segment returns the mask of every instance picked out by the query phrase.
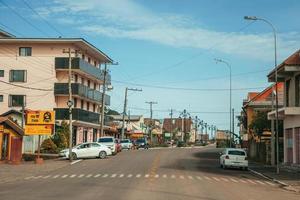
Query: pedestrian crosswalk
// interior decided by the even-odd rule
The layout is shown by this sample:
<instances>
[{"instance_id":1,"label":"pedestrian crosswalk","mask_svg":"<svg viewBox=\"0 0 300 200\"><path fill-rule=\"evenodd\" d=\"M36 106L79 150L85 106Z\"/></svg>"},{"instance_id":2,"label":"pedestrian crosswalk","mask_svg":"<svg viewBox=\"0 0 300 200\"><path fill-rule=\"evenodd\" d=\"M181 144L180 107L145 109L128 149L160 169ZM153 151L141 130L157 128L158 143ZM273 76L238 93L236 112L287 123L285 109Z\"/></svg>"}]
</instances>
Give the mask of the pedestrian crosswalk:
<instances>
[{"instance_id":1,"label":"pedestrian crosswalk","mask_svg":"<svg viewBox=\"0 0 300 200\"><path fill-rule=\"evenodd\" d=\"M227 177L223 176L223 177L218 176L196 175L192 175L170 174L145 174L139 173L135 174L113 173L112 174L106 173L99 173L91 174L93 173L89 173L87 174L54 174L42 175L26 177L25 180L33 180L62 179L74 179L79 178L77 179L88 178L102 178L121 179L125 178L132 179L144 179L142 178L149 179L147 178L162 179L166 180L168 179L172 180L177 179L184 181L203 181L221 183L221 182L226 183L234 183L239 184L241 183L246 184L257 185L276 186L276 184L269 181L260 180L247 178Z\"/></svg>"}]
</instances>

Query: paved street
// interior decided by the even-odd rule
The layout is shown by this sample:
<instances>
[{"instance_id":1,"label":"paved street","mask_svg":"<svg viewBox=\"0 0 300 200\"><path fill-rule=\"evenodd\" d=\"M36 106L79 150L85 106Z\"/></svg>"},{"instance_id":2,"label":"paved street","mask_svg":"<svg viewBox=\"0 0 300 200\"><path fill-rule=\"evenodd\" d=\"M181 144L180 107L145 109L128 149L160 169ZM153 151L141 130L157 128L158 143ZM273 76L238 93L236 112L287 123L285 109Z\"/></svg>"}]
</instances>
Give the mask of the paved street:
<instances>
[{"instance_id":1,"label":"paved street","mask_svg":"<svg viewBox=\"0 0 300 200\"><path fill-rule=\"evenodd\" d=\"M218 157L218 150L211 146L211 147L184 149L175 148L171 149L161 149L130 151L124 151L118 155L104 160L96 159L84 160L75 164L47 173L27 177L19 181L15 181L4 184L0 182L0 193L1 199L31 199L73 199L126 199L130 200L151 199L170 199L174 200L178 199L237 200L243 199L244 200L266 199L279 200L284 199L295 200L300 198L299 194L283 190L278 185L259 178L252 175L248 172L239 170L224 170L219 168L217 157Z\"/></svg>"}]
</instances>

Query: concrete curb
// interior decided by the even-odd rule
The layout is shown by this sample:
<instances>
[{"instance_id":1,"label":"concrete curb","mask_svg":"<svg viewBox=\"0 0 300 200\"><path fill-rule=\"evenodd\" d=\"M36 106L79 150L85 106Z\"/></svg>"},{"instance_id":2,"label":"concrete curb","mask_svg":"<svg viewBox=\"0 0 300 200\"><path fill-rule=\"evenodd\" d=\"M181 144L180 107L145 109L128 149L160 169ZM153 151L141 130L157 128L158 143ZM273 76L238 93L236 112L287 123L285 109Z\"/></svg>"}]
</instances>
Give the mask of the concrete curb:
<instances>
[{"instance_id":1,"label":"concrete curb","mask_svg":"<svg viewBox=\"0 0 300 200\"><path fill-rule=\"evenodd\" d=\"M261 173L249 168L248 170L252 173L263 178L273 182L280 185L283 189L290 191L297 192L299 193L300 191L290 185L286 183L276 179L272 177L266 175L262 173Z\"/></svg>"}]
</instances>

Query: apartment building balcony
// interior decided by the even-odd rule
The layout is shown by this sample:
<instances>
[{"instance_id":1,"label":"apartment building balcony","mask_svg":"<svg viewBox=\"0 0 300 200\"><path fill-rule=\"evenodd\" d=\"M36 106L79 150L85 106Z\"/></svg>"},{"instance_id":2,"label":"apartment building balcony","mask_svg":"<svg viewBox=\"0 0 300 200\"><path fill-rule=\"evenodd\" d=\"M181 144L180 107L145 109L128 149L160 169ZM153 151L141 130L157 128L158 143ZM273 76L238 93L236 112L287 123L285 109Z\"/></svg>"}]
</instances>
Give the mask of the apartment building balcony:
<instances>
[{"instance_id":1,"label":"apartment building balcony","mask_svg":"<svg viewBox=\"0 0 300 200\"><path fill-rule=\"evenodd\" d=\"M72 71L74 71L87 77L92 79L96 79L99 81L104 81L104 70L102 70L89 63L82 59L77 57L73 58L72 57L71 65ZM61 70L67 71L69 67L69 58L67 57L56 57L55 60L55 69L63 71ZM109 85L111 84L111 78L110 74L107 74L106 79L106 84Z\"/></svg>"},{"instance_id":2,"label":"apartment building balcony","mask_svg":"<svg viewBox=\"0 0 300 200\"><path fill-rule=\"evenodd\" d=\"M75 97L81 98L85 98L96 103L101 103L102 101L102 93L96 90L90 88L86 86L79 83L72 83L71 85L72 91L72 95ZM55 83L54 88L54 95L59 96L68 96L69 92L68 83ZM110 105L110 97L109 95L105 95L105 105Z\"/></svg>"},{"instance_id":3,"label":"apartment building balcony","mask_svg":"<svg viewBox=\"0 0 300 200\"><path fill-rule=\"evenodd\" d=\"M89 123L99 124L100 115L101 114L88 111L78 108L73 108L72 111L72 119L75 120L76 120ZM54 108L56 119L57 120L69 120L69 109L67 108Z\"/></svg>"},{"instance_id":4,"label":"apartment building balcony","mask_svg":"<svg viewBox=\"0 0 300 200\"><path fill-rule=\"evenodd\" d=\"M278 111L278 117L281 121L282 120L287 116L295 116L300 115L300 107L282 107L284 108L279 108ZM275 120L276 118L276 111L274 110L268 113L268 119L271 120Z\"/></svg>"}]
</instances>

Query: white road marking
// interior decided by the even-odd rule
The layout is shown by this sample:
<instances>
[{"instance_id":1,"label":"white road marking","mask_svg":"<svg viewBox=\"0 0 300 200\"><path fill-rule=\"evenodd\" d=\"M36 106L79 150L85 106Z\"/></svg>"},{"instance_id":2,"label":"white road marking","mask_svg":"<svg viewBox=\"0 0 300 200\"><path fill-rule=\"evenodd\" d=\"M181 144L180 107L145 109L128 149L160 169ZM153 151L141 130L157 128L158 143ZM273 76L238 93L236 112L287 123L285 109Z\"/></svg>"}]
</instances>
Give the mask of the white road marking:
<instances>
[{"instance_id":1,"label":"white road marking","mask_svg":"<svg viewBox=\"0 0 300 200\"><path fill-rule=\"evenodd\" d=\"M256 181L256 182L262 184L260 185L264 185L266 184L261 181L257 180Z\"/></svg>"},{"instance_id":2,"label":"white road marking","mask_svg":"<svg viewBox=\"0 0 300 200\"><path fill-rule=\"evenodd\" d=\"M37 176L33 178L35 179L38 179L44 177L40 175L41 176Z\"/></svg>"},{"instance_id":3,"label":"white road marking","mask_svg":"<svg viewBox=\"0 0 300 200\"><path fill-rule=\"evenodd\" d=\"M158 178L159 178L159 174L157 174L153 177Z\"/></svg>"},{"instance_id":4,"label":"white road marking","mask_svg":"<svg viewBox=\"0 0 300 200\"><path fill-rule=\"evenodd\" d=\"M149 174L145 174L145 178L149 178Z\"/></svg>"},{"instance_id":5,"label":"white road marking","mask_svg":"<svg viewBox=\"0 0 300 200\"><path fill-rule=\"evenodd\" d=\"M119 177L120 178L124 177L124 174L120 174Z\"/></svg>"},{"instance_id":6,"label":"white road marking","mask_svg":"<svg viewBox=\"0 0 300 200\"><path fill-rule=\"evenodd\" d=\"M220 179L226 182L229 182L229 180L225 178L221 177L223 178Z\"/></svg>"},{"instance_id":7,"label":"white road marking","mask_svg":"<svg viewBox=\"0 0 300 200\"><path fill-rule=\"evenodd\" d=\"M29 176L31 177L26 177L25 180L28 180L34 178L34 176Z\"/></svg>"},{"instance_id":8,"label":"white road marking","mask_svg":"<svg viewBox=\"0 0 300 200\"><path fill-rule=\"evenodd\" d=\"M247 179L247 181L253 184L257 184L255 182L249 179Z\"/></svg>"},{"instance_id":9,"label":"white road marking","mask_svg":"<svg viewBox=\"0 0 300 200\"><path fill-rule=\"evenodd\" d=\"M230 178L230 180L236 183L238 183L238 181L236 179Z\"/></svg>"},{"instance_id":10,"label":"white road marking","mask_svg":"<svg viewBox=\"0 0 300 200\"><path fill-rule=\"evenodd\" d=\"M130 178L134 175L130 174L126 177L129 178Z\"/></svg>"},{"instance_id":11,"label":"white road marking","mask_svg":"<svg viewBox=\"0 0 300 200\"><path fill-rule=\"evenodd\" d=\"M193 179L193 177L192 176L188 176L189 179Z\"/></svg>"},{"instance_id":12,"label":"white road marking","mask_svg":"<svg viewBox=\"0 0 300 200\"><path fill-rule=\"evenodd\" d=\"M61 175L56 175L51 178L54 178L55 179L59 177Z\"/></svg>"},{"instance_id":13,"label":"white road marking","mask_svg":"<svg viewBox=\"0 0 300 200\"><path fill-rule=\"evenodd\" d=\"M136 177L136 178L140 178L141 176L141 174L137 174Z\"/></svg>"},{"instance_id":14,"label":"white road marking","mask_svg":"<svg viewBox=\"0 0 300 200\"><path fill-rule=\"evenodd\" d=\"M105 178L108 177L108 174L105 174L101 177Z\"/></svg>"},{"instance_id":15,"label":"white road marking","mask_svg":"<svg viewBox=\"0 0 300 200\"><path fill-rule=\"evenodd\" d=\"M272 186L275 186L275 184L271 182L267 181L264 182Z\"/></svg>"},{"instance_id":16,"label":"white road marking","mask_svg":"<svg viewBox=\"0 0 300 200\"><path fill-rule=\"evenodd\" d=\"M164 173L163 178L167 178L167 175L165 174Z\"/></svg>"},{"instance_id":17,"label":"white road marking","mask_svg":"<svg viewBox=\"0 0 300 200\"><path fill-rule=\"evenodd\" d=\"M203 177L207 180L211 180L212 179L206 176Z\"/></svg>"},{"instance_id":18,"label":"white road marking","mask_svg":"<svg viewBox=\"0 0 300 200\"><path fill-rule=\"evenodd\" d=\"M217 178L218 177L213 177L213 179L219 182L221 180Z\"/></svg>"},{"instance_id":19,"label":"white road marking","mask_svg":"<svg viewBox=\"0 0 300 200\"><path fill-rule=\"evenodd\" d=\"M100 175L102 174L98 174L93 177L95 178L102 176Z\"/></svg>"},{"instance_id":20,"label":"white road marking","mask_svg":"<svg viewBox=\"0 0 300 200\"><path fill-rule=\"evenodd\" d=\"M78 160L76 160L70 163L72 165L82 161L82 159Z\"/></svg>"},{"instance_id":21,"label":"white road marking","mask_svg":"<svg viewBox=\"0 0 300 200\"><path fill-rule=\"evenodd\" d=\"M199 180L203 180L200 176L196 176L197 179Z\"/></svg>"},{"instance_id":22,"label":"white road marking","mask_svg":"<svg viewBox=\"0 0 300 200\"><path fill-rule=\"evenodd\" d=\"M179 176L181 177L179 178L184 179L184 176L182 175Z\"/></svg>"},{"instance_id":23,"label":"white road marking","mask_svg":"<svg viewBox=\"0 0 300 200\"><path fill-rule=\"evenodd\" d=\"M112 173L111 178L115 178L117 175L118 174L113 174Z\"/></svg>"},{"instance_id":24,"label":"white road marking","mask_svg":"<svg viewBox=\"0 0 300 200\"><path fill-rule=\"evenodd\" d=\"M66 174L61 177L61 178L65 178L69 175Z\"/></svg>"},{"instance_id":25,"label":"white road marking","mask_svg":"<svg viewBox=\"0 0 300 200\"><path fill-rule=\"evenodd\" d=\"M177 177L175 175L171 175L171 178L174 179Z\"/></svg>"},{"instance_id":26,"label":"white road marking","mask_svg":"<svg viewBox=\"0 0 300 200\"><path fill-rule=\"evenodd\" d=\"M88 178L89 178L93 176L92 174L89 174L85 177Z\"/></svg>"},{"instance_id":27,"label":"white road marking","mask_svg":"<svg viewBox=\"0 0 300 200\"><path fill-rule=\"evenodd\" d=\"M69 177L72 178L76 177L76 174L74 174Z\"/></svg>"},{"instance_id":28,"label":"white road marking","mask_svg":"<svg viewBox=\"0 0 300 200\"><path fill-rule=\"evenodd\" d=\"M247 183L245 180L241 179L238 180L243 183Z\"/></svg>"},{"instance_id":29,"label":"white road marking","mask_svg":"<svg viewBox=\"0 0 300 200\"><path fill-rule=\"evenodd\" d=\"M85 174L81 174L77 177L79 178L83 178L81 177L85 176Z\"/></svg>"}]
</instances>

